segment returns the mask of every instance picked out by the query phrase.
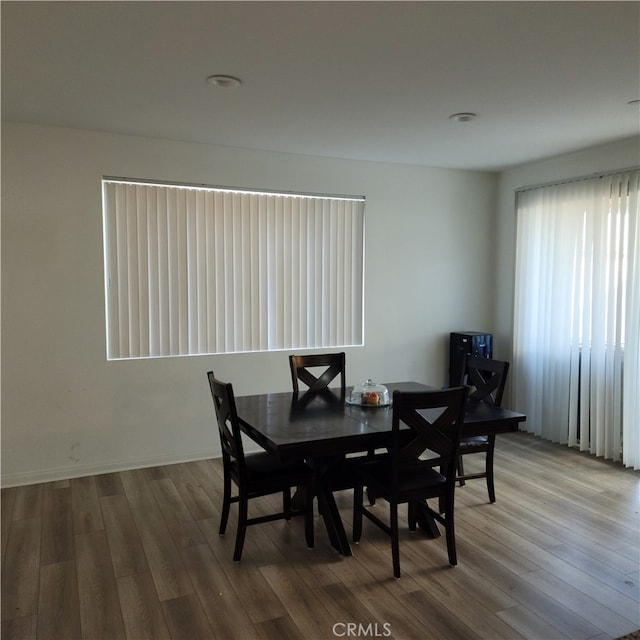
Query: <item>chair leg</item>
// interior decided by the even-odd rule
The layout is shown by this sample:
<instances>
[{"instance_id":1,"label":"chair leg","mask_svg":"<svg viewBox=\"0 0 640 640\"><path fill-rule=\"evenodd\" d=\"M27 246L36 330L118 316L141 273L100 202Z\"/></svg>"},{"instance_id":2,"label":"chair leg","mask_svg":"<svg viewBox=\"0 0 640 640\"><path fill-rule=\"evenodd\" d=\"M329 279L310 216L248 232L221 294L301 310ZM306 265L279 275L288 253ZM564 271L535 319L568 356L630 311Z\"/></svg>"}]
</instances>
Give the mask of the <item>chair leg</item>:
<instances>
[{"instance_id":1,"label":"chair leg","mask_svg":"<svg viewBox=\"0 0 640 640\"><path fill-rule=\"evenodd\" d=\"M371 506L375 505L376 499L376 497L374 491L369 487L367 487L367 496L370 507Z\"/></svg>"},{"instance_id":2,"label":"chair leg","mask_svg":"<svg viewBox=\"0 0 640 640\"><path fill-rule=\"evenodd\" d=\"M486 478L489 497L490 502L493 503L496 501L494 483L494 462L495 440L495 434L493 434L488 437L488 447L486 453Z\"/></svg>"},{"instance_id":3,"label":"chair leg","mask_svg":"<svg viewBox=\"0 0 640 640\"><path fill-rule=\"evenodd\" d=\"M241 493L239 499L238 525L237 529L236 540L233 559L235 562L239 562L241 558L245 537L247 525L248 507L248 500L247 496Z\"/></svg>"},{"instance_id":4,"label":"chair leg","mask_svg":"<svg viewBox=\"0 0 640 640\"><path fill-rule=\"evenodd\" d=\"M362 513L363 505L363 491L364 489L362 483L358 480L354 488L354 493L352 535L352 539L354 543L359 542L362 532L362 521L363 517Z\"/></svg>"},{"instance_id":5,"label":"chair leg","mask_svg":"<svg viewBox=\"0 0 640 640\"><path fill-rule=\"evenodd\" d=\"M376 501L376 496L374 491L369 487L367 487L367 495L368 501L370 506L374 506ZM371 459L375 459L375 449L370 449L367 453L367 458Z\"/></svg>"},{"instance_id":6,"label":"chair leg","mask_svg":"<svg viewBox=\"0 0 640 640\"><path fill-rule=\"evenodd\" d=\"M224 535L226 528L230 509L231 497L231 480L225 469L223 484L223 501L219 531L219 535Z\"/></svg>"},{"instance_id":7,"label":"chair leg","mask_svg":"<svg viewBox=\"0 0 640 640\"><path fill-rule=\"evenodd\" d=\"M314 506L314 494L312 485L311 483L305 487L304 505L305 513L304 517L305 523L305 537L308 548L313 549L314 547L314 514L313 510Z\"/></svg>"},{"instance_id":8,"label":"chair leg","mask_svg":"<svg viewBox=\"0 0 640 640\"><path fill-rule=\"evenodd\" d=\"M392 551L393 573L395 578L401 578L400 566L399 543L398 520L398 504L394 502L390 504L390 530Z\"/></svg>"},{"instance_id":9,"label":"chair leg","mask_svg":"<svg viewBox=\"0 0 640 640\"><path fill-rule=\"evenodd\" d=\"M283 511L285 515L285 520L290 521L291 517L292 505L291 492L290 488L284 489L282 494L283 498Z\"/></svg>"},{"instance_id":10,"label":"chair leg","mask_svg":"<svg viewBox=\"0 0 640 640\"><path fill-rule=\"evenodd\" d=\"M446 526L445 525L446 533L446 539L449 562L450 566L457 566L457 556L455 540L454 518L453 499L452 495L447 501L445 516Z\"/></svg>"},{"instance_id":11,"label":"chair leg","mask_svg":"<svg viewBox=\"0 0 640 640\"><path fill-rule=\"evenodd\" d=\"M456 466L457 474L459 476L463 476L464 474L463 456L462 455L458 455ZM459 478L458 483L459 481L459 486L463 486L465 485L465 481L463 478Z\"/></svg>"},{"instance_id":12,"label":"chair leg","mask_svg":"<svg viewBox=\"0 0 640 640\"><path fill-rule=\"evenodd\" d=\"M417 521L416 509L415 502L409 500L407 508L408 512L407 514L408 516L408 525L409 531L413 533L416 531Z\"/></svg>"}]
</instances>

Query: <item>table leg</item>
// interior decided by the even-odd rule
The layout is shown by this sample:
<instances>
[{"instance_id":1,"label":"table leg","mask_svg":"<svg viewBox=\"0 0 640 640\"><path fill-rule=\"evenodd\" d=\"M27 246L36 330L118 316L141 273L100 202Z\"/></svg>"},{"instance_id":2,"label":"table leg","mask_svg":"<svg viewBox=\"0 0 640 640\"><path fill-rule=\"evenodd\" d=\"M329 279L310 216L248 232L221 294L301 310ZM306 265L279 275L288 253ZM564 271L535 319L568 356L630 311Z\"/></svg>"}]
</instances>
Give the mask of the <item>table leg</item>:
<instances>
[{"instance_id":1,"label":"table leg","mask_svg":"<svg viewBox=\"0 0 640 640\"><path fill-rule=\"evenodd\" d=\"M424 501L411 501L408 506L409 511L408 514L410 526L410 530L415 530L415 523L430 537L435 539L441 535L436 522L426 509L427 505Z\"/></svg>"},{"instance_id":2,"label":"table leg","mask_svg":"<svg viewBox=\"0 0 640 640\"><path fill-rule=\"evenodd\" d=\"M324 522L331 544L341 555L348 556L352 555L351 549L340 515L339 511L332 492L328 488L324 487L319 489L317 496L318 498L319 510Z\"/></svg>"},{"instance_id":3,"label":"table leg","mask_svg":"<svg viewBox=\"0 0 640 640\"><path fill-rule=\"evenodd\" d=\"M308 461L310 465L314 470L315 476L314 482L316 489L316 496L318 500L318 509L324 523L331 545L343 556L352 556L352 551L331 487L332 471L342 458L326 457L328 458L315 458Z\"/></svg>"},{"instance_id":4,"label":"table leg","mask_svg":"<svg viewBox=\"0 0 640 640\"><path fill-rule=\"evenodd\" d=\"M292 508L295 510L299 510L304 509L305 488L302 486L298 486L292 497Z\"/></svg>"}]
</instances>

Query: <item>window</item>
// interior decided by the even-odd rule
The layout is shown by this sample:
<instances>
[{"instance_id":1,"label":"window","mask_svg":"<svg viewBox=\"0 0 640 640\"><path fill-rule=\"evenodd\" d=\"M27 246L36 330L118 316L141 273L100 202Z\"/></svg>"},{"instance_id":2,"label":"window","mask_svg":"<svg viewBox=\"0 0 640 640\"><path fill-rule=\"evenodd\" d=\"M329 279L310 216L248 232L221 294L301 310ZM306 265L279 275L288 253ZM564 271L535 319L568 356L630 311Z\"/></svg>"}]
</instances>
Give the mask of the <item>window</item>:
<instances>
[{"instance_id":1,"label":"window","mask_svg":"<svg viewBox=\"0 0 640 640\"><path fill-rule=\"evenodd\" d=\"M640 171L634 170L524 190L517 194L517 212L518 216L514 340L514 376L515 406L527 413L529 429L538 435L614 460L621 460L627 466L640 468L640 431L637 426L640 409L640 230L639 211Z\"/></svg>"},{"instance_id":2,"label":"window","mask_svg":"<svg viewBox=\"0 0 640 640\"><path fill-rule=\"evenodd\" d=\"M364 198L257 192L186 185L159 184L104 178L103 185L107 351L107 359L118 359L359 345L363 344Z\"/></svg>"}]
</instances>

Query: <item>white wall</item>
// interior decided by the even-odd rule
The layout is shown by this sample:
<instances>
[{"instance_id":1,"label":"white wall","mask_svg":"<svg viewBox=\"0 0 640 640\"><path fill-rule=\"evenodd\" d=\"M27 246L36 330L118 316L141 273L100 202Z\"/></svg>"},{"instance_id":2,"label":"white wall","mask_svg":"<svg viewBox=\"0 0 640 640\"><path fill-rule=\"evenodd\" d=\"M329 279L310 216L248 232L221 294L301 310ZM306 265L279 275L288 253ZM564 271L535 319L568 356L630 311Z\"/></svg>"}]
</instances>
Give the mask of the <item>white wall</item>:
<instances>
[{"instance_id":1,"label":"white wall","mask_svg":"<svg viewBox=\"0 0 640 640\"><path fill-rule=\"evenodd\" d=\"M498 210L495 242L499 248L496 269L494 336L495 349L508 360L512 358L515 245L516 235L515 194L517 189L565 179L586 176L599 172L628 168L640 165L640 137L634 137L580 151L518 166L505 171L500 174L498 186ZM510 390L506 389L505 404L509 406Z\"/></svg>"},{"instance_id":2,"label":"white wall","mask_svg":"<svg viewBox=\"0 0 640 640\"><path fill-rule=\"evenodd\" d=\"M493 330L494 217L496 182L495 174L297 156L19 124L3 124L2 141L2 481L5 486L220 455L205 372L213 368L219 377L233 382L238 395L290 389L287 352L190 357L123 362L106 362L100 180L103 175L366 196L366 242L365 347L347 349L347 382L352 385L370 376L379 381L410 379L440 385L446 381L448 332L463 330Z\"/></svg>"}]
</instances>

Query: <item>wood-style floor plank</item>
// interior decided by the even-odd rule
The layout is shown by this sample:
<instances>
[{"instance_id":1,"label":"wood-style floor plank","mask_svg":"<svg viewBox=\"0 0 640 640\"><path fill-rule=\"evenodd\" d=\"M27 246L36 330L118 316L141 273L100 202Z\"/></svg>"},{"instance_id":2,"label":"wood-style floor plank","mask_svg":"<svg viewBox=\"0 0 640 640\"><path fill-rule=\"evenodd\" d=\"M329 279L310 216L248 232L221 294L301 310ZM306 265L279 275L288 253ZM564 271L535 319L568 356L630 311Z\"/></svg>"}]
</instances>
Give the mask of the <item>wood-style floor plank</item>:
<instances>
[{"instance_id":1,"label":"wood-style floor plank","mask_svg":"<svg viewBox=\"0 0 640 640\"><path fill-rule=\"evenodd\" d=\"M15 494L12 518L14 520L18 520L34 518L39 518L42 514L42 504L44 484L36 484L32 485L28 485L15 488Z\"/></svg>"},{"instance_id":2,"label":"wood-style floor plank","mask_svg":"<svg viewBox=\"0 0 640 640\"><path fill-rule=\"evenodd\" d=\"M107 474L102 474L95 477L97 493L100 498L104 497L124 494L124 489L119 473L105 473Z\"/></svg>"},{"instance_id":3,"label":"wood-style floor plank","mask_svg":"<svg viewBox=\"0 0 640 640\"><path fill-rule=\"evenodd\" d=\"M2 623L0 637L4 640L37 640L37 635L38 615L34 615L10 620L3 620Z\"/></svg>"},{"instance_id":4,"label":"wood-style floor plank","mask_svg":"<svg viewBox=\"0 0 640 640\"><path fill-rule=\"evenodd\" d=\"M508 636L515 640L521 637L500 618L496 614L517 604L507 593L477 574L472 578L466 567L456 566L455 568L431 565L426 571L416 572L416 580L421 588L411 593L405 601L411 604L414 609L429 608L424 599L427 598L438 611L456 611L456 617L463 626L458 634L462 639L464 631L470 628L477 637L496 638ZM424 554L412 549L417 563L425 565ZM449 615L443 622L450 625ZM469 575L469 579L465 579L464 573ZM419 547L415 543L412 547Z\"/></svg>"},{"instance_id":5,"label":"wood-style floor plank","mask_svg":"<svg viewBox=\"0 0 640 640\"><path fill-rule=\"evenodd\" d=\"M496 525L490 529L490 540L502 549L508 549L512 552L518 554L523 558L527 558L535 567L544 569L552 575L561 575L563 581L586 593L622 616L634 606L633 598L613 589L600 580L596 581L591 580L588 574L561 560L558 556L531 544L525 539L506 528Z\"/></svg>"},{"instance_id":6,"label":"wood-style floor plank","mask_svg":"<svg viewBox=\"0 0 640 640\"><path fill-rule=\"evenodd\" d=\"M244 561L239 563L221 564L232 588L250 621L255 624L270 619L287 615L288 611L259 570L256 566Z\"/></svg>"},{"instance_id":7,"label":"wood-style floor plank","mask_svg":"<svg viewBox=\"0 0 640 640\"><path fill-rule=\"evenodd\" d=\"M132 509L150 507L156 507L157 505L151 482L156 477L150 478L150 470L146 469L123 471L119 475L127 498ZM167 476L162 469L162 477Z\"/></svg>"},{"instance_id":8,"label":"wood-style floor plank","mask_svg":"<svg viewBox=\"0 0 640 640\"><path fill-rule=\"evenodd\" d=\"M171 478L165 478L154 480L151 484L158 505L176 546L183 547L201 544L205 542L203 535Z\"/></svg>"},{"instance_id":9,"label":"wood-style floor plank","mask_svg":"<svg viewBox=\"0 0 640 640\"><path fill-rule=\"evenodd\" d=\"M640 622L637 608L632 602L625 606L625 612L615 611L609 606L613 603L609 599L605 604L597 600L599 593L591 597L584 592L589 588L577 589L561 579L543 570L539 570L523 576L523 578L558 602L597 627L602 625L611 631L614 637L623 636L631 630L640 628ZM597 589L597 584L592 585Z\"/></svg>"},{"instance_id":10,"label":"wood-style floor plank","mask_svg":"<svg viewBox=\"0 0 640 640\"><path fill-rule=\"evenodd\" d=\"M165 467L168 475L172 480L184 503L194 520L200 520L213 517L218 514L218 510L210 498L192 470L189 464L185 464L169 465Z\"/></svg>"},{"instance_id":11,"label":"wood-style floor plank","mask_svg":"<svg viewBox=\"0 0 640 640\"><path fill-rule=\"evenodd\" d=\"M127 640L170 640L171 636L165 618L163 609L157 597L157 593L150 573L137 573L117 578L116 582L123 618Z\"/></svg>"},{"instance_id":12,"label":"wood-style floor plank","mask_svg":"<svg viewBox=\"0 0 640 640\"><path fill-rule=\"evenodd\" d=\"M122 614L118 597L106 533L103 529L84 533L76 533L76 548L81 631L83 637L95 640L125 640L125 635Z\"/></svg>"},{"instance_id":13,"label":"wood-style floor plank","mask_svg":"<svg viewBox=\"0 0 640 640\"><path fill-rule=\"evenodd\" d=\"M38 629L37 636L39 640L67 640L71 638L77 638L81 636L78 585L76 571L76 565L74 561L67 561L53 564L42 565L40 573L40 596L38 610Z\"/></svg>"},{"instance_id":14,"label":"wood-style floor plank","mask_svg":"<svg viewBox=\"0 0 640 640\"><path fill-rule=\"evenodd\" d=\"M69 487L55 488L53 483L44 484L43 495L41 564L58 563L73 560L75 555L73 531L73 522L71 498L71 491Z\"/></svg>"},{"instance_id":15,"label":"wood-style floor plank","mask_svg":"<svg viewBox=\"0 0 640 640\"><path fill-rule=\"evenodd\" d=\"M2 498L0 501L0 518L1 540L1 550L2 566L4 566L4 560L6 556L6 549L10 528L10 523L13 518L13 512L17 490L16 486L2 490Z\"/></svg>"},{"instance_id":16,"label":"wood-style floor plank","mask_svg":"<svg viewBox=\"0 0 640 640\"><path fill-rule=\"evenodd\" d=\"M331 614L323 625L323 629L326 633L326 637L332 637L349 631L345 625L350 623L358 625L355 629L364 630L371 636L378 637L388 636L393 630L395 638L400 633L402 627L397 624L395 619L386 619L383 611L378 612L374 611L375 603L374 597L369 600L370 606L365 605L358 595L341 583L322 587L325 605ZM411 615L409 609L404 606L404 601L395 601L397 607L395 617ZM421 637L425 640L437 640L437 638L429 627L424 627L421 632Z\"/></svg>"},{"instance_id":17,"label":"wood-style floor plank","mask_svg":"<svg viewBox=\"0 0 640 640\"><path fill-rule=\"evenodd\" d=\"M2 639L90 640L115 639L298 640L302 638L385 637L401 640L610 640L640 628L640 523L637 511L640 474L519 432L498 437L496 453L496 504L489 504L484 480L471 481L456 490L456 531L458 566L449 568L444 537L430 539L422 532L408 533L405 509L400 511L402 579L393 580L389 538L368 521L351 557L340 557L330 545L320 516L315 515L315 549L306 549L302 518L264 523L248 529L241 563L232 562L238 511L233 505L225 537L218 534L222 489L222 465L219 459L125 471L2 490ZM336 493L336 501L347 532L351 536L352 491ZM281 509L280 495L253 500L250 509L254 516ZM467 471L482 469L483 455L465 457ZM385 501L374 507L382 514L389 512Z\"/></svg>"},{"instance_id":18,"label":"wood-style floor plank","mask_svg":"<svg viewBox=\"0 0 640 640\"><path fill-rule=\"evenodd\" d=\"M77 478L71 479L71 497L73 508L73 519L74 531L77 533L87 533L98 530L102 530L104 528L101 510L98 495L95 476Z\"/></svg>"},{"instance_id":19,"label":"wood-style floor plank","mask_svg":"<svg viewBox=\"0 0 640 640\"><path fill-rule=\"evenodd\" d=\"M42 517L32 517L15 520L11 523L2 578L2 620L10 620L38 614L38 602Z\"/></svg>"},{"instance_id":20,"label":"wood-style floor plank","mask_svg":"<svg viewBox=\"0 0 640 640\"><path fill-rule=\"evenodd\" d=\"M498 587L508 592L510 596L522 606L546 621L563 635L576 640L586 640L598 634L599 629L571 610L557 603L554 598L529 583L521 576L511 572L477 546L474 541L468 542L457 535L457 544L459 557L464 563L469 565ZM538 640L538 636L526 634L526 637Z\"/></svg>"},{"instance_id":21,"label":"wood-style floor plank","mask_svg":"<svg viewBox=\"0 0 640 640\"><path fill-rule=\"evenodd\" d=\"M147 506L140 508L133 508L133 515L156 588L160 600L169 600L193 593L193 586L184 567L179 551L162 517L160 508L156 506Z\"/></svg>"},{"instance_id":22,"label":"wood-style floor plank","mask_svg":"<svg viewBox=\"0 0 640 640\"><path fill-rule=\"evenodd\" d=\"M243 607L238 606L238 597L222 566L206 543L198 546L192 546L182 549L182 556L209 624L215 636L223 639L236 637L248 640L258 636L256 629L249 619Z\"/></svg>"},{"instance_id":23,"label":"wood-style floor plank","mask_svg":"<svg viewBox=\"0 0 640 640\"><path fill-rule=\"evenodd\" d=\"M266 582L277 596L286 609L289 615L295 624L302 632L302 638L316 639L321 640L326 637L330 637L327 622L331 617L324 601L324 593L313 590L309 585L298 579L296 575L285 570L284 566L261 566L260 571Z\"/></svg>"},{"instance_id":24,"label":"wood-style floor plank","mask_svg":"<svg viewBox=\"0 0 640 640\"><path fill-rule=\"evenodd\" d=\"M425 592L419 590L406 595L404 600L412 616L438 638L450 636L462 640L474 640L479 637L485 637L483 633L466 624L459 615L443 614L444 609L438 601ZM509 633L516 634L511 628ZM514 639L519 637L515 634Z\"/></svg>"},{"instance_id":25,"label":"wood-style floor plank","mask_svg":"<svg viewBox=\"0 0 640 640\"><path fill-rule=\"evenodd\" d=\"M211 640L216 638L209 624L198 599L195 594L191 594L173 599L163 601L162 605L172 638L176 639L195 640Z\"/></svg>"},{"instance_id":26,"label":"wood-style floor plank","mask_svg":"<svg viewBox=\"0 0 640 640\"><path fill-rule=\"evenodd\" d=\"M135 574L148 572L148 566L138 531L136 527L129 503L123 494L111 494L99 499L101 505L114 573L116 578Z\"/></svg>"},{"instance_id":27,"label":"wood-style floor plank","mask_svg":"<svg viewBox=\"0 0 640 640\"><path fill-rule=\"evenodd\" d=\"M521 637L530 637L543 639L564 640L568 638L548 622L522 605L507 608L497 614L509 627L521 633Z\"/></svg>"},{"instance_id":28,"label":"wood-style floor plank","mask_svg":"<svg viewBox=\"0 0 640 640\"><path fill-rule=\"evenodd\" d=\"M259 640L298 640L304 636L289 615L280 617L264 621L256 625Z\"/></svg>"},{"instance_id":29,"label":"wood-style floor plank","mask_svg":"<svg viewBox=\"0 0 640 640\"><path fill-rule=\"evenodd\" d=\"M220 509L222 503L223 487L221 481L222 478L220 466L215 460L200 460L189 463L189 468L195 479L210 501L206 506L213 509L213 513L211 517L219 517ZM197 518L201 520L207 518Z\"/></svg>"}]
</instances>

